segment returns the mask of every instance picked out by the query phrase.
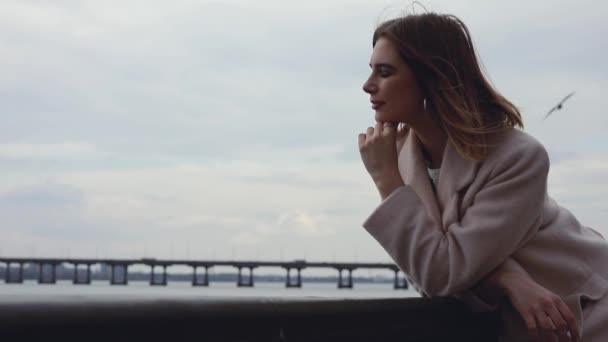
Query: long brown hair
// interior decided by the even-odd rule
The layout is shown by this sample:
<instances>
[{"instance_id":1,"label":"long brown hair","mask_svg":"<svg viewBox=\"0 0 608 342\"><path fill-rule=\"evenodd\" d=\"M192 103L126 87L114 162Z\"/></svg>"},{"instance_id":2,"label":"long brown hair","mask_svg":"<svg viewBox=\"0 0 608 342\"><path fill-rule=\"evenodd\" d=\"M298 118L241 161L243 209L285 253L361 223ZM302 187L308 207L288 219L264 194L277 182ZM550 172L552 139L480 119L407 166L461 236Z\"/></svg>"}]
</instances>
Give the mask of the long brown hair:
<instances>
[{"instance_id":1,"label":"long brown hair","mask_svg":"<svg viewBox=\"0 0 608 342\"><path fill-rule=\"evenodd\" d=\"M490 134L517 126L524 128L519 110L496 90L484 76L479 64L469 31L463 22L455 16L432 13L425 13L405 16L387 21L379 25L373 34L373 47L381 36L388 39L397 47L401 57L412 70L426 100L426 108L430 115L436 115L447 134L449 140L460 154L470 159L479 160L486 158L490 148L489 140Z\"/></svg>"}]
</instances>

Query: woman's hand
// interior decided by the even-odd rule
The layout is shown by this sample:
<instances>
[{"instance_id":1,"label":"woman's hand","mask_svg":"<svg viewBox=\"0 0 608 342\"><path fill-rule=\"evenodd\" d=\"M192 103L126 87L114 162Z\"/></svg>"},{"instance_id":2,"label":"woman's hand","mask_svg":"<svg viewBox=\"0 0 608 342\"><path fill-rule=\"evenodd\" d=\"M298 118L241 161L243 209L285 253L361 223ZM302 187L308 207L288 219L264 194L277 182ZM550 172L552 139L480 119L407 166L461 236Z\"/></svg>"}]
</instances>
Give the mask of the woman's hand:
<instances>
[{"instance_id":1,"label":"woman's hand","mask_svg":"<svg viewBox=\"0 0 608 342\"><path fill-rule=\"evenodd\" d=\"M575 318L570 309L565 304L560 297L549 291L532 280L528 275L514 272L503 273L501 282L505 288L505 291L512 304L521 315L524 320L531 335L536 341L557 341L561 342L580 341L579 329Z\"/></svg>"},{"instance_id":2,"label":"woman's hand","mask_svg":"<svg viewBox=\"0 0 608 342\"><path fill-rule=\"evenodd\" d=\"M366 132L359 134L359 148L363 163L376 185L383 200L399 187L404 184L398 169L396 143L396 128L393 123L384 123L378 122L374 128L369 127Z\"/></svg>"}]
</instances>

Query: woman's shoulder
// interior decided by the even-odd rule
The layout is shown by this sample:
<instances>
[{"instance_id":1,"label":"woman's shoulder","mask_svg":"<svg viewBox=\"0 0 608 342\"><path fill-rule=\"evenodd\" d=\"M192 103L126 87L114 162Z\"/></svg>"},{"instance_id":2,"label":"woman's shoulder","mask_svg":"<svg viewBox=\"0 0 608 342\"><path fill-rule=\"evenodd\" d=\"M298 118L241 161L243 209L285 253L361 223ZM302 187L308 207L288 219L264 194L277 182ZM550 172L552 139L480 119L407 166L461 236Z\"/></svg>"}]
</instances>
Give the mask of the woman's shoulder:
<instances>
[{"instance_id":1,"label":"woman's shoulder","mask_svg":"<svg viewBox=\"0 0 608 342\"><path fill-rule=\"evenodd\" d=\"M497 147L501 147L506 149L509 148L527 149L531 150L538 149L545 149L541 142L531 135L517 128L510 128L497 135L496 143Z\"/></svg>"},{"instance_id":2,"label":"woman's shoulder","mask_svg":"<svg viewBox=\"0 0 608 342\"><path fill-rule=\"evenodd\" d=\"M517 128L511 128L494 136L489 143L491 150L486 161L491 162L524 163L533 163L544 162L548 163L548 154L541 142L531 135Z\"/></svg>"}]
</instances>

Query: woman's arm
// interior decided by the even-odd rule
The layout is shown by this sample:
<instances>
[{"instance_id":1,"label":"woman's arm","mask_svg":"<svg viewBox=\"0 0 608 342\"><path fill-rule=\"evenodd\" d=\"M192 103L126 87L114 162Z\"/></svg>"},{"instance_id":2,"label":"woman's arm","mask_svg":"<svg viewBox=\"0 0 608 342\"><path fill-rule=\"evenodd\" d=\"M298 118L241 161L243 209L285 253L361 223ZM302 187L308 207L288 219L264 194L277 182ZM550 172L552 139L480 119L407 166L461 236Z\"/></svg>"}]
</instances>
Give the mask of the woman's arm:
<instances>
[{"instance_id":1,"label":"woman's arm","mask_svg":"<svg viewBox=\"0 0 608 342\"><path fill-rule=\"evenodd\" d=\"M489 304L499 305L506 297L524 320L530 334L536 340L580 341L580 334L576 320L570 309L564 303L561 298L538 284L528 274L514 259L509 258L486 277L472 290Z\"/></svg>"},{"instance_id":2,"label":"woman's arm","mask_svg":"<svg viewBox=\"0 0 608 342\"><path fill-rule=\"evenodd\" d=\"M540 226L546 193L546 184L549 167L548 155L540 144L526 142L520 146L506 149L495 164L488 181L475 195L474 204L467 209L462 218L446 227L441 226L430 218L416 192L408 185L400 186L385 199L363 224L369 233L380 243L402 270L408 274L431 296L456 294L471 288L508 258L526 241L537 232Z\"/></svg>"},{"instance_id":3,"label":"woman's arm","mask_svg":"<svg viewBox=\"0 0 608 342\"><path fill-rule=\"evenodd\" d=\"M514 273L519 273L524 276L529 277L528 273L515 261L511 258L508 258L505 262L500 265L478 283L473 289L474 293L480 297L484 301L491 306L496 307L500 305L505 299L508 299L509 276Z\"/></svg>"}]
</instances>

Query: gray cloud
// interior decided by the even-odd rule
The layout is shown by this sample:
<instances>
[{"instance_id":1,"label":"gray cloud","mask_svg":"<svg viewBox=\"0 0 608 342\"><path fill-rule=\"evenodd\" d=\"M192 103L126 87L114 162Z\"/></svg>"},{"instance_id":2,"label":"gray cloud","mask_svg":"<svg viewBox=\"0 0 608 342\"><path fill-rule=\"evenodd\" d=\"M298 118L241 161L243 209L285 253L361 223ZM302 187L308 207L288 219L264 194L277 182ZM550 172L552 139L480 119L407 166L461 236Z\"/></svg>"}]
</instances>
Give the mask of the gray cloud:
<instances>
[{"instance_id":1,"label":"gray cloud","mask_svg":"<svg viewBox=\"0 0 608 342\"><path fill-rule=\"evenodd\" d=\"M100 222L91 222L86 215L86 201L83 192L69 185L52 183L39 184L22 187L0 194L0 216L3 222L1 231L7 232L16 231L38 237L72 241L101 240L107 241L112 240L114 228L107 226Z\"/></svg>"}]
</instances>

